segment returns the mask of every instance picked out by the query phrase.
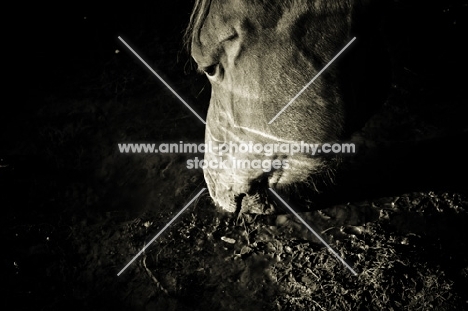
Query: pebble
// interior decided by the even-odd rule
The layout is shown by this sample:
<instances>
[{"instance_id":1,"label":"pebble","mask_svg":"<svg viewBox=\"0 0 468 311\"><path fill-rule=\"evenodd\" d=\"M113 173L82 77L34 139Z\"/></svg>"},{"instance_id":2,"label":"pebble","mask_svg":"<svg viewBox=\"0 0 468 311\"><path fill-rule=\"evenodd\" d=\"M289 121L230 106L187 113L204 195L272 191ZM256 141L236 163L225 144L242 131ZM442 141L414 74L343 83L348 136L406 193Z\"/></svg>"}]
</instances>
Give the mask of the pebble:
<instances>
[{"instance_id":1,"label":"pebble","mask_svg":"<svg viewBox=\"0 0 468 311\"><path fill-rule=\"evenodd\" d=\"M233 244L236 243L236 240L234 239L223 236L222 235L221 240L222 240L227 243Z\"/></svg>"}]
</instances>

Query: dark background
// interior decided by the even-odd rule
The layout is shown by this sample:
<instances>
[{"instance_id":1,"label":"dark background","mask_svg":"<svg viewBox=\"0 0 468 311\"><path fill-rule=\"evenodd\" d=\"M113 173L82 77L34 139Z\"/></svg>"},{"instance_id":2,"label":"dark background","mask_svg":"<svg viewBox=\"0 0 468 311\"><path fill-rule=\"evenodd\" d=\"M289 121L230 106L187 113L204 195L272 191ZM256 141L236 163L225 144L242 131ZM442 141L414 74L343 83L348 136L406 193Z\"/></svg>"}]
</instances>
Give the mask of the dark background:
<instances>
[{"instance_id":1,"label":"dark background","mask_svg":"<svg viewBox=\"0 0 468 311\"><path fill-rule=\"evenodd\" d=\"M209 91L206 79L191 70L190 59L183 46L183 31L189 19L192 1L150 1L138 7L128 4L124 7L81 4L49 7L42 5L14 8L7 12L4 43L7 56L4 60L7 95L0 108L0 205L5 213L2 219L3 269L6 273L7 298L1 304L14 309L96 309L137 305L138 295L131 296L132 291L146 293L140 288L147 285L134 282L124 286L125 280L116 281L115 275L128 258L130 242L117 244L123 249L112 249L115 239L127 240L128 235L117 225L130 223L136 219L160 222L160 228L175 209L179 209L203 184L200 172L185 172L182 158L129 157L118 153L117 142L203 141L204 127L116 38L121 35L203 118L206 114ZM419 168L411 173L413 163L399 168L398 173L383 172L389 178L382 189L389 193L401 191L400 179L408 190L433 190L431 183L415 185L415 181L436 181L437 189L450 188L465 194L462 189L466 183L466 165L461 149L467 144L466 63L466 20L467 1L455 1L434 3L393 1L389 7L383 27L393 67L393 82L389 103L365 129L363 136L372 141L409 142L429 141L429 154L434 149L432 156L408 156ZM365 187L375 184L374 169L360 190L364 197L377 195ZM385 161L374 158L373 168ZM138 231L140 240L149 233ZM399 160L405 159L405 153L398 153Z\"/></svg>"},{"instance_id":2,"label":"dark background","mask_svg":"<svg viewBox=\"0 0 468 311\"><path fill-rule=\"evenodd\" d=\"M123 223L152 209L164 217L154 225L161 228L175 209L180 209L190 198L190 185L199 186L202 180L199 172L184 172L182 166L163 175L162 170L178 159L120 156L116 144L124 142L154 142L203 141L204 127L116 37L122 36L203 118L207 108L207 94L199 94L207 82L190 70L189 56L183 44L183 35L193 5L191 1L153 1L138 5L127 4L123 6L79 3L54 6L41 3L26 7L18 6L8 12L4 46L9 56L5 58L7 98L0 107L0 205L4 213L2 220L2 237L6 250L2 261L6 274L4 281L8 298L1 303L9 309L61 309L106 308L114 303L119 310L122 293L116 292L117 273L128 260L128 249L123 251L126 255L99 277L92 271L100 261L88 247L96 247L98 253L110 258L115 256L105 249L101 234L111 218ZM106 286L98 282L101 276L111 281ZM84 247L86 260L82 258L79 244ZM104 290L106 295L92 293ZM113 227L112 234L120 229ZM188 173L198 176L195 180Z\"/></svg>"}]
</instances>

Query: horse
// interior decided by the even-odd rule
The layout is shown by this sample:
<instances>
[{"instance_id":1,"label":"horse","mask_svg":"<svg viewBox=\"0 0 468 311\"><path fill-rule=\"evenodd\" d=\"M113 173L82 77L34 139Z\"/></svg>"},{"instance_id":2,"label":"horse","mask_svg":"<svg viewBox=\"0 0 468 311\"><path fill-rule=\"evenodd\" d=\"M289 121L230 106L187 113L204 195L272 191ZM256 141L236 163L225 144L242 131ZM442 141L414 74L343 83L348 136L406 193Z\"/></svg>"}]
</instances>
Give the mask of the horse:
<instances>
[{"instance_id":1,"label":"horse","mask_svg":"<svg viewBox=\"0 0 468 311\"><path fill-rule=\"evenodd\" d=\"M313 194L318 184L330 182L340 156L319 156L304 152L293 154L286 152L240 152L234 148L222 153L218 152L229 144L286 144L291 145L301 142L322 144L343 141L370 116L373 110L383 102L388 82L388 72L382 70L385 51L378 39L378 28L372 12L377 11L376 4L370 1L325 0L196 0L186 34L186 42L200 73L206 75L211 85L211 97L206 120L205 143L217 143L218 149L204 154L206 163L226 163L222 168L218 165L206 165L203 170L210 195L216 204L226 211L265 214L274 213L275 207L268 195L267 188L276 188L285 191L304 184ZM354 36L356 41L308 87L302 90ZM296 96L295 100L282 113L277 114ZM235 165L240 162L247 165Z\"/></svg>"}]
</instances>

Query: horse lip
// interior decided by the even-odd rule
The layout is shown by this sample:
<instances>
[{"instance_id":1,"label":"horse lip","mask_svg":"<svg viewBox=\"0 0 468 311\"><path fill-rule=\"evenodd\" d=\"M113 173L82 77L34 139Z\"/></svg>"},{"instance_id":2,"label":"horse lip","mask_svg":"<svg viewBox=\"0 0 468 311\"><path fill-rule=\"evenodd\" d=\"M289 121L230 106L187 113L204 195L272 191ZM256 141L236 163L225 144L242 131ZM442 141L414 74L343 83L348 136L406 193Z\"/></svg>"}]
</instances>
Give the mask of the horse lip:
<instances>
[{"instance_id":1,"label":"horse lip","mask_svg":"<svg viewBox=\"0 0 468 311\"><path fill-rule=\"evenodd\" d=\"M268 199L268 194L265 188L261 190L251 194L242 193L236 196L236 205L237 209L236 212L244 213L261 214L269 214L273 213L275 209L273 207L270 203Z\"/></svg>"}]
</instances>

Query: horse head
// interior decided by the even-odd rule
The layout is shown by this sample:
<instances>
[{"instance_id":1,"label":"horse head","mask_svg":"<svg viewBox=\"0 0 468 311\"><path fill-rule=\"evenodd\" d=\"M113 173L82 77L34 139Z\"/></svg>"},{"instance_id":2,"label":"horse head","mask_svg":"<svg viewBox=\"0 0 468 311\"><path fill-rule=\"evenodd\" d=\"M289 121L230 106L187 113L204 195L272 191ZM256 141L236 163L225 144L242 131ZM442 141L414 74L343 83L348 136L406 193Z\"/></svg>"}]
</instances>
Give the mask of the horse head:
<instances>
[{"instance_id":1,"label":"horse head","mask_svg":"<svg viewBox=\"0 0 468 311\"><path fill-rule=\"evenodd\" d=\"M205 141L220 144L250 142L254 144L290 144L300 142L319 143L340 141L347 133L350 117L357 94L346 82L355 83L365 74L360 72L358 77L350 78L351 69L359 69L354 64L353 52L345 52L342 60L326 69L313 84L302 92L287 109L274 120L270 122L336 54L352 38L356 9L352 1L261 0L198 0L195 5L188 31L188 39L192 56L201 72L209 79L212 89L206 124ZM204 173L211 197L224 209L232 212L239 208L254 213L266 213L270 212L267 191L268 187L287 188L289 184L310 183L311 177L331 168L328 159L303 153L293 155L282 152L228 152L221 154L212 151L205 154L205 162L225 160L227 164L224 168L206 166ZM260 163L282 163L269 169L258 165L236 166L235 161L248 161L252 164L256 160ZM363 44L358 36L356 44Z\"/></svg>"}]
</instances>

